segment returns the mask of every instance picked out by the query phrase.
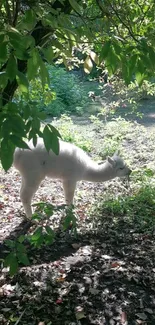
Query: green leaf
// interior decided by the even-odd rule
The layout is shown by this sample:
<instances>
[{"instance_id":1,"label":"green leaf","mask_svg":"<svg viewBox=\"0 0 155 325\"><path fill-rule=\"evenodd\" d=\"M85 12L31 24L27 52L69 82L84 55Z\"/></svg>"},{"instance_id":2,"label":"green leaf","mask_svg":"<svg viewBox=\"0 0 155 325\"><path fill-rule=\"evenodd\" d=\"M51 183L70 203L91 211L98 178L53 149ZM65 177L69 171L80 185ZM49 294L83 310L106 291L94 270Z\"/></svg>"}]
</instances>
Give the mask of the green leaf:
<instances>
[{"instance_id":1,"label":"green leaf","mask_svg":"<svg viewBox=\"0 0 155 325\"><path fill-rule=\"evenodd\" d=\"M24 26L28 31L34 28L34 27L36 23L36 16L34 10L28 9L25 13Z\"/></svg>"},{"instance_id":2,"label":"green leaf","mask_svg":"<svg viewBox=\"0 0 155 325\"><path fill-rule=\"evenodd\" d=\"M3 62L7 60L7 44L8 43L4 42L0 44L0 62Z\"/></svg>"},{"instance_id":3,"label":"green leaf","mask_svg":"<svg viewBox=\"0 0 155 325\"><path fill-rule=\"evenodd\" d=\"M25 120L28 120L29 116L30 118L31 111L30 107L27 103L27 105L25 105L22 107L23 117Z\"/></svg>"},{"instance_id":4,"label":"green leaf","mask_svg":"<svg viewBox=\"0 0 155 325\"><path fill-rule=\"evenodd\" d=\"M40 57L40 75L43 89L44 87L46 84L46 83L50 84L50 81L48 71L44 63Z\"/></svg>"},{"instance_id":5,"label":"green leaf","mask_svg":"<svg viewBox=\"0 0 155 325\"><path fill-rule=\"evenodd\" d=\"M76 12L81 13L81 7L78 3L77 1L73 0L69 0L69 2L72 7Z\"/></svg>"},{"instance_id":6,"label":"green leaf","mask_svg":"<svg viewBox=\"0 0 155 325\"><path fill-rule=\"evenodd\" d=\"M1 33L0 31L0 44L3 43L4 39L5 36L3 32Z\"/></svg>"},{"instance_id":7,"label":"green leaf","mask_svg":"<svg viewBox=\"0 0 155 325\"><path fill-rule=\"evenodd\" d=\"M9 58L6 68L6 72L9 80L12 81L15 79L18 69L17 71L17 64L15 59L13 55Z\"/></svg>"},{"instance_id":8,"label":"green leaf","mask_svg":"<svg viewBox=\"0 0 155 325\"><path fill-rule=\"evenodd\" d=\"M0 152L1 156L1 162L4 169L6 171L12 166L13 160L13 155L15 147L10 140L6 139L3 139L1 142L1 148Z\"/></svg>"},{"instance_id":9,"label":"green leaf","mask_svg":"<svg viewBox=\"0 0 155 325\"><path fill-rule=\"evenodd\" d=\"M52 47L48 47L50 48L44 49L42 50L46 60L48 61L46 62L52 63L53 61L54 55L55 55L53 51Z\"/></svg>"},{"instance_id":10,"label":"green leaf","mask_svg":"<svg viewBox=\"0 0 155 325\"><path fill-rule=\"evenodd\" d=\"M121 53L122 52L122 48L119 44L118 42L113 42L113 47L115 52L119 57Z\"/></svg>"},{"instance_id":11,"label":"green leaf","mask_svg":"<svg viewBox=\"0 0 155 325\"><path fill-rule=\"evenodd\" d=\"M34 119L33 117L32 124L32 129L37 130L41 129L40 128L40 121L36 116Z\"/></svg>"},{"instance_id":12,"label":"green leaf","mask_svg":"<svg viewBox=\"0 0 155 325\"><path fill-rule=\"evenodd\" d=\"M36 146L37 142L36 130L32 129L31 129L29 133L29 138L28 136L29 140L33 139L33 145Z\"/></svg>"},{"instance_id":13,"label":"green leaf","mask_svg":"<svg viewBox=\"0 0 155 325\"><path fill-rule=\"evenodd\" d=\"M48 123L47 125L51 130L57 137L62 138L61 135L57 129L52 125Z\"/></svg>"},{"instance_id":14,"label":"green leaf","mask_svg":"<svg viewBox=\"0 0 155 325\"><path fill-rule=\"evenodd\" d=\"M45 203L42 209L42 210L46 215L47 217L51 217L53 215L54 209L53 205L49 204L46 204L45 206Z\"/></svg>"},{"instance_id":15,"label":"green leaf","mask_svg":"<svg viewBox=\"0 0 155 325\"><path fill-rule=\"evenodd\" d=\"M23 60L28 60L30 56L26 49L27 47L27 36L28 35L24 36L15 30L7 33L9 37L11 46L12 46L15 51L15 56L20 59Z\"/></svg>"},{"instance_id":16,"label":"green leaf","mask_svg":"<svg viewBox=\"0 0 155 325\"><path fill-rule=\"evenodd\" d=\"M24 50L25 49L22 35L19 33L15 31L11 31L10 33L10 31L6 34L8 34L10 41L10 43L15 50L22 49L20 50Z\"/></svg>"},{"instance_id":17,"label":"green leaf","mask_svg":"<svg viewBox=\"0 0 155 325\"><path fill-rule=\"evenodd\" d=\"M15 252L11 252L5 259L4 264L5 266L9 266L10 268L10 274L11 276L15 274L17 272L18 268L18 263Z\"/></svg>"},{"instance_id":18,"label":"green leaf","mask_svg":"<svg viewBox=\"0 0 155 325\"><path fill-rule=\"evenodd\" d=\"M22 137L26 137L25 126L23 119L18 115L16 114L11 113L11 111L8 111L7 113L7 117L2 124L1 130L3 139L4 138L9 138L10 133L16 134L18 137L18 134L20 138ZM13 108L14 108L16 104L14 103L9 103L8 106L13 106Z\"/></svg>"},{"instance_id":19,"label":"green leaf","mask_svg":"<svg viewBox=\"0 0 155 325\"><path fill-rule=\"evenodd\" d=\"M31 80L34 78L38 71L39 67L40 60L39 60L40 58L37 50L35 49L33 50L32 50L30 54L31 56L32 57L28 60L27 67L27 71L28 79Z\"/></svg>"},{"instance_id":20,"label":"green leaf","mask_svg":"<svg viewBox=\"0 0 155 325\"><path fill-rule=\"evenodd\" d=\"M3 88L7 85L8 79L6 72L0 72L0 88Z\"/></svg>"},{"instance_id":21,"label":"green leaf","mask_svg":"<svg viewBox=\"0 0 155 325\"><path fill-rule=\"evenodd\" d=\"M20 235L18 239L18 242L22 243L25 239L25 235Z\"/></svg>"},{"instance_id":22,"label":"green leaf","mask_svg":"<svg viewBox=\"0 0 155 325\"><path fill-rule=\"evenodd\" d=\"M93 64L91 59L89 55L88 55L85 60L84 63L84 70L88 75L90 73L93 67Z\"/></svg>"},{"instance_id":23,"label":"green leaf","mask_svg":"<svg viewBox=\"0 0 155 325\"><path fill-rule=\"evenodd\" d=\"M18 242L16 245L17 251L21 254L25 253L26 252L26 248L22 243Z\"/></svg>"},{"instance_id":24,"label":"green leaf","mask_svg":"<svg viewBox=\"0 0 155 325\"><path fill-rule=\"evenodd\" d=\"M114 48L110 48L107 58L105 59L107 70L108 68L109 75L110 75L114 74L118 66L119 60L119 58L115 53L113 49Z\"/></svg>"},{"instance_id":25,"label":"green leaf","mask_svg":"<svg viewBox=\"0 0 155 325\"><path fill-rule=\"evenodd\" d=\"M18 262L16 257L15 256L13 260L12 258L12 261L10 265L10 271L9 272L11 276L15 275L17 273L18 269Z\"/></svg>"},{"instance_id":26,"label":"green leaf","mask_svg":"<svg viewBox=\"0 0 155 325\"><path fill-rule=\"evenodd\" d=\"M29 82L28 81L25 75L19 71L17 73L17 82L19 86L20 91L24 93L28 93Z\"/></svg>"},{"instance_id":27,"label":"green leaf","mask_svg":"<svg viewBox=\"0 0 155 325\"><path fill-rule=\"evenodd\" d=\"M26 49L31 48L33 49L34 45L35 47L35 42L34 38L30 35L24 35L23 39L24 45L24 46Z\"/></svg>"},{"instance_id":28,"label":"green leaf","mask_svg":"<svg viewBox=\"0 0 155 325\"><path fill-rule=\"evenodd\" d=\"M37 115L40 120L45 120L47 116L47 115L43 110L42 112L38 112L38 115Z\"/></svg>"},{"instance_id":29,"label":"green leaf","mask_svg":"<svg viewBox=\"0 0 155 325\"><path fill-rule=\"evenodd\" d=\"M31 120L27 120L29 121L25 124L25 128L27 134L30 130L31 126ZM30 138L29 137L29 139L30 139Z\"/></svg>"},{"instance_id":30,"label":"green leaf","mask_svg":"<svg viewBox=\"0 0 155 325\"><path fill-rule=\"evenodd\" d=\"M55 234L55 232L54 232L52 228L51 230L51 227L47 225L48 226L45 226L46 231L48 234L53 236L54 238Z\"/></svg>"},{"instance_id":31,"label":"green leaf","mask_svg":"<svg viewBox=\"0 0 155 325\"><path fill-rule=\"evenodd\" d=\"M14 113L16 113L14 114L18 113L18 108L17 104L13 102L9 102L8 105L8 112L10 116L11 114L11 118Z\"/></svg>"},{"instance_id":32,"label":"green leaf","mask_svg":"<svg viewBox=\"0 0 155 325\"><path fill-rule=\"evenodd\" d=\"M21 116L20 116L16 114L17 115L12 115L11 118L10 122L12 127L12 132L17 135L20 135L20 137L26 137L25 126L25 124Z\"/></svg>"},{"instance_id":33,"label":"green leaf","mask_svg":"<svg viewBox=\"0 0 155 325\"><path fill-rule=\"evenodd\" d=\"M22 139L15 135L10 135L10 139L14 145L20 148L27 149L29 149L29 145L28 147L27 143L25 143Z\"/></svg>"},{"instance_id":34,"label":"green leaf","mask_svg":"<svg viewBox=\"0 0 155 325\"><path fill-rule=\"evenodd\" d=\"M42 226L38 227L30 238L31 241L37 241L42 235L42 227L40 227Z\"/></svg>"},{"instance_id":35,"label":"green leaf","mask_svg":"<svg viewBox=\"0 0 155 325\"><path fill-rule=\"evenodd\" d=\"M26 53L28 52L24 49L25 50L18 49L15 51L15 55L18 59L23 60L28 60L30 57L29 53Z\"/></svg>"},{"instance_id":36,"label":"green leaf","mask_svg":"<svg viewBox=\"0 0 155 325\"><path fill-rule=\"evenodd\" d=\"M142 75L139 71L135 73L135 77L138 84L140 87L142 85L143 81L145 78L145 74L142 73Z\"/></svg>"},{"instance_id":37,"label":"green leaf","mask_svg":"<svg viewBox=\"0 0 155 325\"><path fill-rule=\"evenodd\" d=\"M68 229L69 228L72 221L72 216L71 215L67 215L64 220L63 225L64 230Z\"/></svg>"},{"instance_id":38,"label":"green leaf","mask_svg":"<svg viewBox=\"0 0 155 325\"><path fill-rule=\"evenodd\" d=\"M17 251L17 255L19 262L25 265L29 265L30 263L28 257L26 253L21 254L18 252Z\"/></svg>"},{"instance_id":39,"label":"green leaf","mask_svg":"<svg viewBox=\"0 0 155 325\"><path fill-rule=\"evenodd\" d=\"M49 130L48 126L45 126L45 127L43 131L43 137L45 146L48 152L51 148L55 154L58 155L59 153L59 141L57 136Z\"/></svg>"},{"instance_id":40,"label":"green leaf","mask_svg":"<svg viewBox=\"0 0 155 325\"><path fill-rule=\"evenodd\" d=\"M155 68L155 52L153 48L149 47L148 48L148 52L150 60L152 64L153 68Z\"/></svg>"},{"instance_id":41,"label":"green leaf","mask_svg":"<svg viewBox=\"0 0 155 325\"><path fill-rule=\"evenodd\" d=\"M136 54L132 55L129 59L129 67L130 75L133 75L131 74L135 72L136 63L137 63L138 56L139 55Z\"/></svg>"},{"instance_id":42,"label":"green leaf","mask_svg":"<svg viewBox=\"0 0 155 325\"><path fill-rule=\"evenodd\" d=\"M51 44L55 47L61 51L63 51L63 47L61 43L56 39L55 39L51 41Z\"/></svg>"},{"instance_id":43,"label":"green leaf","mask_svg":"<svg viewBox=\"0 0 155 325\"><path fill-rule=\"evenodd\" d=\"M51 245L54 241L54 236L52 235L44 234L44 241L46 245Z\"/></svg>"},{"instance_id":44,"label":"green leaf","mask_svg":"<svg viewBox=\"0 0 155 325\"><path fill-rule=\"evenodd\" d=\"M101 51L100 56L100 62L104 61L102 60L106 58L107 58L108 54L110 50L111 45L111 41L109 40L110 41L106 41Z\"/></svg>"},{"instance_id":45,"label":"green leaf","mask_svg":"<svg viewBox=\"0 0 155 325\"><path fill-rule=\"evenodd\" d=\"M15 246L15 242L12 240L5 240L5 244L10 248L14 248Z\"/></svg>"}]
</instances>

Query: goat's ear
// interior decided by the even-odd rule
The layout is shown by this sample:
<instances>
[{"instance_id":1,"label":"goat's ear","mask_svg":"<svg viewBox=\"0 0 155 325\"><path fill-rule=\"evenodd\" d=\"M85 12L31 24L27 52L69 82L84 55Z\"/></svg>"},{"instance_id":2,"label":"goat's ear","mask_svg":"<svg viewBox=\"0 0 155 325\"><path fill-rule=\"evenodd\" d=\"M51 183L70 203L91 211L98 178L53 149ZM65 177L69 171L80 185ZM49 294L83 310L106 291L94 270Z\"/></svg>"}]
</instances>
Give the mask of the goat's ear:
<instances>
[{"instance_id":1,"label":"goat's ear","mask_svg":"<svg viewBox=\"0 0 155 325\"><path fill-rule=\"evenodd\" d=\"M116 164L116 161L110 157L108 155L107 160L114 168Z\"/></svg>"}]
</instances>

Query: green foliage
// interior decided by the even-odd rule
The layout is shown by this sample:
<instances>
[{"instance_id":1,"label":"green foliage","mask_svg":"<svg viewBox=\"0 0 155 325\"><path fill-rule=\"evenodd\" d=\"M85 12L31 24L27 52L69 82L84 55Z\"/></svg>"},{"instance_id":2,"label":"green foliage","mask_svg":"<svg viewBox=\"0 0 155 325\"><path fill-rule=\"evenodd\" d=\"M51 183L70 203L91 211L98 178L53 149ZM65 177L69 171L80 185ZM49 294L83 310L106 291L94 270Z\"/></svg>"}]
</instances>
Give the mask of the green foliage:
<instances>
[{"instance_id":1,"label":"green foliage","mask_svg":"<svg viewBox=\"0 0 155 325\"><path fill-rule=\"evenodd\" d=\"M9 248L10 252L6 257L4 261L4 266L9 267L9 272L12 277L15 273L16 274L21 264L24 265L29 265L30 263L28 258L27 251L24 241L26 240L31 245L37 248L39 248L45 245L50 245L54 243L56 233L55 232L48 223L48 220L54 213L63 212L63 217L62 229L65 231L69 229L75 236L77 232L76 217L73 207L68 207L64 205L58 207L52 206L54 205L47 203L41 202L33 205L36 207L36 211L32 217L32 220L35 220L36 223L41 221L45 224L42 226L36 224L36 227L33 233L29 235L22 235L16 240L6 240L5 243L8 248ZM65 218L64 216L65 212Z\"/></svg>"},{"instance_id":2,"label":"green foliage","mask_svg":"<svg viewBox=\"0 0 155 325\"><path fill-rule=\"evenodd\" d=\"M6 240L5 243L11 251L7 256L4 261L4 265L10 268L10 275L12 276L16 273L17 273L19 265L21 264L25 265L29 265L29 260L27 254L26 248L23 242L25 238L25 236L21 235L16 241L14 240Z\"/></svg>"},{"instance_id":3,"label":"green foliage","mask_svg":"<svg viewBox=\"0 0 155 325\"><path fill-rule=\"evenodd\" d=\"M124 216L126 223L141 232L145 232L145 233L149 232L153 233L155 229L155 217L154 213L155 205L155 188L150 186L145 185L145 186L136 191L134 195L128 197L124 196L121 196L116 199L114 198L110 200L102 202L100 205L99 210L103 212L104 210L104 214L112 217L115 224L115 228L116 230Z\"/></svg>"},{"instance_id":4,"label":"green foliage","mask_svg":"<svg viewBox=\"0 0 155 325\"><path fill-rule=\"evenodd\" d=\"M136 81L132 81L128 86L125 85L124 80L117 78L116 77L113 81L112 86L113 84L113 91L115 95L115 96L119 96L120 100L120 106L123 104L131 106L131 113L137 110L137 102L141 100L142 99L147 99L147 98L155 96L155 83L153 80L151 81L144 80L140 88Z\"/></svg>"},{"instance_id":5,"label":"green foliage","mask_svg":"<svg viewBox=\"0 0 155 325\"><path fill-rule=\"evenodd\" d=\"M55 232L48 224L48 219L55 213L61 212L60 211L65 213L65 217L63 219L63 229L66 230L69 228L75 235L76 233L76 217L74 212L73 207L67 207L64 205L62 205L58 207L52 206L54 205L47 203L42 202L32 205L36 207L36 211L32 217L32 220L41 221L41 220L45 223L47 219L47 222L45 226L38 226L35 230L33 234L27 237L30 243L36 247L40 247L43 245L50 245L54 242L55 238Z\"/></svg>"},{"instance_id":6,"label":"green foliage","mask_svg":"<svg viewBox=\"0 0 155 325\"><path fill-rule=\"evenodd\" d=\"M44 244L49 245L53 243L55 235L54 231L48 225L44 227L42 226L38 226L34 232L33 234L28 237L30 243L36 247L40 247Z\"/></svg>"},{"instance_id":7,"label":"green foliage","mask_svg":"<svg viewBox=\"0 0 155 325\"><path fill-rule=\"evenodd\" d=\"M17 146L21 148L28 148L28 146L24 140L22 139L27 137L29 140L33 139L33 144L36 145L37 141L37 136L43 137L46 146L48 150L53 148L53 150L57 155L59 150L58 144L58 140L57 138L61 136L58 131L48 123L41 133L40 128L41 124L41 120L45 118L44 113L39 111L37 107L32 105L27 104L20 107L20 112L18 112L18 107L16 103L8 103L5 107L5 111L1 115L0 120L1 118L0 131L0 155L3 168L7 170L11 167L13 160L13 155L14 151Z\"/></svg>"},{"instance_id":8,"label":"green foliage","mask_svg":"<svg viewBox=\"0 0 155 325\"><path fill-rule=\"evenodd\" d=\"M16 95L16 100L26 106L28 104L31 106L36 105L40 111L45 111L49 115L54 117L58 117L64 113L71 113L82 114L86 106L90 101L88 98L88 93L83 84L79 82L78 78L73 74L68 72L62 68L58 66L54 67L55 66L47 66L49 75L49 85L46 83L43 89L41 81L38 77L37 79L31 81L29 89L29 93L26 97L21 95L20 88Z\"/></svg>"},{"instance_id":9,"label":"green foliage","mask_svg":"<svg viewBox=\"0 0 155 325\"><path fill-rule=\"evenodd\" d=\"M72 73L67 73L63 68L53 67L48 67L49 69L49 74L51 82L51 90L53 90L56 94L56 100L51 103L52 104L47 106L47 112L52 114L53 116L53 109L56 113L55 105L55 103L57 108L60 103L60 113L78 113L82 112L88 100L88 98L87 100L88 95L85 91L84 87ZM63 107L61 109L61 103L63 103Z\"/></svg>"}]
</instances>

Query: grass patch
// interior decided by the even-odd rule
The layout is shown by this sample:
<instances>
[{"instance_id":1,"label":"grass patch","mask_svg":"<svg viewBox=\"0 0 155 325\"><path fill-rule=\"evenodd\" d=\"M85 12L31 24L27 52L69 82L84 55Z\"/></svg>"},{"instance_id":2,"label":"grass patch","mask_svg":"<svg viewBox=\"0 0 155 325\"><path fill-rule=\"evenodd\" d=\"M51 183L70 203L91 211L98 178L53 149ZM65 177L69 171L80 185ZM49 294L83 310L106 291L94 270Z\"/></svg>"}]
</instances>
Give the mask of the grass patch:
<instances>
[{"instance_id":1,"label":"grass patch","mask_svg":"<svg viewBox=\"0 0 155 325\"><path fill-rule=\"evenodd\" d=\"M90 152L92 148L92 143L90 139L86 136L86 137L77 130L76 126L73 122L71 118L65 114L63 114L59 120L55 121L52 123L59 131L64 141L73 143L85 151Z\"/></svg>"},{"instance_id":2,"label":"grass patch","mask_svg":"<svg viewBox=\"0 0 155 325\"><path fill-rule=\"evenodd\" d=\"M99 221L99 229L102 225L102 232L108 222L110 227L122 233L123 233L124 229L128 232L132 232L149 233L153 234L155 230L155 187L145 186L136 191L133 195L129 196L125 196L121 194L117 199L114 198L100 201L93 210L93 215L95 210L96 218L94 219Z\"/></svg>"}]
</instances>

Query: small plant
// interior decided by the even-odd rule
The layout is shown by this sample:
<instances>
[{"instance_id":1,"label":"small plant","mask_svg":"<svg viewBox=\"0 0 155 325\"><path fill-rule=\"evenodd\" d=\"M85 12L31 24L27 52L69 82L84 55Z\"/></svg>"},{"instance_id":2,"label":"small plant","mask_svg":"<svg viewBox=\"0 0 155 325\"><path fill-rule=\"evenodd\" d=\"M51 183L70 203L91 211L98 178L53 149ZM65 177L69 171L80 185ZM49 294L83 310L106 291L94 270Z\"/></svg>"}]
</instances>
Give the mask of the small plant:
<instances>
[{"instance_id":1,"label":"small plant","mask_svg":"<svg viewBox=\"0 0 155 325\"><path fill-rule=\"evenodd\" d=\"M39 203L32 205L37 208L32 218L34 220L43 222L43 225L36 228L33 234L28 236L28 239L30 243L31 244L38 248L42 246L43 245L50 245L54 242L55 236L55 232L48 224L48 220L55 212L57 213L61 211L65 215L63 219L63 230L67 230L69 227L73 233L76 234L76 218L73 207L67 207L66 205L62 205L58 207L54 207L53 205L49 203L39 202Z\"/></svg>"},{"instance_id":2,"label":"small plant","mask_svg":"<svg viewBox=\"0 0 155 325\"><path fill-rule=\"evenodd\" d=\"M114 226L115 226L115 230L118 230L123 220L124 224L127 227L133 227L136 231L141 232L150 233L154 232L155 228L155 187L150 187L149 185L145 185L145 186L138 189L135 192L132 196L128 197L120 195L117 199L113 198L110 200L105 200L101 202L98 206L98 212L95 210L98 215L104 215L112 218Z\"/></svg>"},{"instance_id":3,"label":"small plant","mask_svg":"<svg viewBox=\"0 0 155 325\"><path fill-rule=\"evenodd\" d=\"M4 265L10 268L10 274L11 276L15 274L17 271L20 264L27 265L29 265L29 260L27 254L26 248L24 244L23 243L25 239L25 237L26 236L22 235L16 240L6 240L5 243L6 245L11 251L7 256L4 261Z\"/></svg>"},{"instance_id":4,"label":"small plant","mask_svg":"<svg viewBox=\"0 0 155 325\"><path fill-rule=\"evenodd\" d=\"M33 246L39 248L45 245L50 245L54 243L55 237L55 231L48 224L48 219L52 216L54 212L62 211L64 215L62 227L64 231L69 230L76 236L77 232L76 223L76 216L74 212L74 207L66 207L66 204L59 207L55 207L48 203L41 202L33 205L37 207L36 211L32 217L32 220L38 221L39 225L35 229L33 233L29 235L22 235L16 240L6 240L5 243L8 248L10 252L6 257L4 261L4 266L9 267L9 272L11 276L17 273L18 269L21 264L25 265L25 266L30 264L27 253L27 249L24 243L25 240ZM42 223L42 225L39 224Z\"/></svg>"}]
</instances>

